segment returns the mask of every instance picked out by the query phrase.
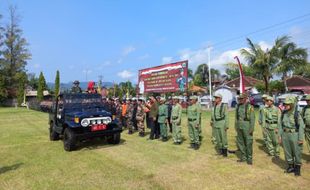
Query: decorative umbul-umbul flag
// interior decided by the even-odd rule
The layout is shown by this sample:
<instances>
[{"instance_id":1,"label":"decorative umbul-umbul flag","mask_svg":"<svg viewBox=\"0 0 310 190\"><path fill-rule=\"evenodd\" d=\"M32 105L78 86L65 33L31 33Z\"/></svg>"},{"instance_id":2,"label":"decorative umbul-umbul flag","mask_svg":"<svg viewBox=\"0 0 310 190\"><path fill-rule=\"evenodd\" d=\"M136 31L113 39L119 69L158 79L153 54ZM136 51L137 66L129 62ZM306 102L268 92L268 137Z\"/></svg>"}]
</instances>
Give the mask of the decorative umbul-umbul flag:
<instances>
[{"instance_id":1,"label":"decorative umbul-umbul flag","mask_svg":"<svg viewBox=\"0 0 310 190\"><path fill-rule=\"evenodd\" d=\"M239 68L240 83L239 87L240 89L240 94L243 93L245 93L245 87L244 78L244 74L242 68L242 66L238 57L238 56L233 57L237 60Z\"/></svg>"}]
</instances>

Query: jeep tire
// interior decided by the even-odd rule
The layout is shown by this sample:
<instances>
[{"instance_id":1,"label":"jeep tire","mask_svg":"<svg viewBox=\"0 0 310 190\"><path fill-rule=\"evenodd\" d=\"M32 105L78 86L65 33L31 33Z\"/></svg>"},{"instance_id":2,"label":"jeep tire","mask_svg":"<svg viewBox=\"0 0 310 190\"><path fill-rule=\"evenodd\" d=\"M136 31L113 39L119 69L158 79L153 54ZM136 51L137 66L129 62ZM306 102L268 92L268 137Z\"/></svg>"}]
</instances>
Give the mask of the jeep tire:
<instances>
[{"instance_id":1,"label":"jeep tire","mask_svg":"<svg viewBox=\"0 0 310 190\"><path fill-rule=\"evenodd\" d=\"M74 131L67 127L68 128L65 128L63 139L64 146L64 150L69 151L71 151L75 149L76 147L76 136L74 132Z\"/></svg>"},{"instance_id":2,"label":"jeep tire","mask_svg":"<svg viewBox=\"0 0 310 190\"><path fill-rule=\"evenodd\" d=\"M107 143L114 144L119 144L120 142L120 137L121 137L120 133L116 133L114 134L110 136L109 136L107 141L109 142Z\"/></svg>"},{"instance_id":3,"label":"jeep tire","mask_svg":"<svg viewBox=\"0 0 310 190\"><path fill-rule=\"evenodd\" d=\"M53 127L53 123L51 123L49 128L49 132L50 140L53 141L59 140L60 138L59 139L59 134L56 132L55 131Z\"/></svg>"}]
</instances>

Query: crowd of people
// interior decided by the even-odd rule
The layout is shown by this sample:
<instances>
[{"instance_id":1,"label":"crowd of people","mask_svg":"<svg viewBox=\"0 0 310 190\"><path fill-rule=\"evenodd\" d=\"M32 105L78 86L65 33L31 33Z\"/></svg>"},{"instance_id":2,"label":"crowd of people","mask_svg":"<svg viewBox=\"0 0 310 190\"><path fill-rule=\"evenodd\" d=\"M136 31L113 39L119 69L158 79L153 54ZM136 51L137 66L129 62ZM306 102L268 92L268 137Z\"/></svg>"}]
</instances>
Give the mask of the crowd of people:
<instances>
[{"instance_id":1,"label":"crowd of people","mask_svg":"<svg viewBox=\"0 0 310 190\"><path fill-rule=\"evenodd\" d=\"M287 97L283 104L283 110L274 105L274 101L273 97L267 95L263 95L264 106L259 109L259 114L258 123L262 129L262 134L264 145L268 151L268 155L274 157L274 159L279 159L281 144L284 150L285 157L288 167L285 171L287 173L294 173L296 177L301 175L301 155L304 142L304 137L310 151L310 108L310 94L306 98L307 104L300 113L297 108L297 102L295 97ZM182 121L182 109L179 96L173 96L166 100L164 97L156 96L150 96L148 100L141 98L128 98L124 100L109 98L103 98L103 103L106 111L109 111L119 122L123 127L128 129L128 134L132 134L137 130L140 137L145 137L145 126L150 129L150 134L148 140L160 139L164 142L168 141L168 132L172 133L173 141L175 145L179 145L183 142L181 125ZM228 105L222 102L222 94L215 94L213 97L213 105L211 111L212 140L219 155L227 157L228 153L228 147L227 132L230 126L234 126L236 133L236 143L241 156L238 162L245 162L251 166L253 163L253 136L255 125L255 116L254 107L249 103L247 94L243 93L238 96L238 104L235 111L234 122L229 122L228 111ZM187 118L188 134L190 141L190 149L198 150L202 140L201 117L201 107L197 100L198 96L191 96L187 109Z\"/></svg>"}]
</instances>

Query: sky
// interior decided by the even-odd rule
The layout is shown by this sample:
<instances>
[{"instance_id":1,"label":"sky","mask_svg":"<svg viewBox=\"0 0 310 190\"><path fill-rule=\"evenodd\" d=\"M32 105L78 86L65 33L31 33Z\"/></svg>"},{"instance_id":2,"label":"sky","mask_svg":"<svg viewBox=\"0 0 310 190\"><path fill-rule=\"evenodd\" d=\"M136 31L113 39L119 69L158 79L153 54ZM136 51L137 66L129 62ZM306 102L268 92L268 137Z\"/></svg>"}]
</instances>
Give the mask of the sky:
<instances>
[{"instance_id":1,"label":"sky","mask_svg":"<svg viewBox=\"0 0 310 190\"><path fill-rule=\"evenodd\" d=\"M225 0L208 1L204 0L148 0L88 0L0 0L0 13L5 17L0 22L5 23L8 17L8 7L12 5L17 6L17 11L21 18L20 25L23 31L23 35L29 43L29 48L33 58L27 62L27 71L38 75L42 70L47 82L55 82L56 69L60 71L61 82L68 82L76 80L85 81L98 81L101 75L104 81L115 82L120 82L129 80L136 83L138 78L138 70L167 63L175 62L183 60L189 60L189 67L194 70L199 64L208 63L208 47L211 47L210 59L212 68L220 69L223 73L225 69L224 63L234 62L233 56L240 55L240 48L247 48L246 37L250 38L254 42L265 48L271 47L275 39L282 35L289 35L299 46L310 49L310 0L251 0Z\"/></svg>"}]
</instances>

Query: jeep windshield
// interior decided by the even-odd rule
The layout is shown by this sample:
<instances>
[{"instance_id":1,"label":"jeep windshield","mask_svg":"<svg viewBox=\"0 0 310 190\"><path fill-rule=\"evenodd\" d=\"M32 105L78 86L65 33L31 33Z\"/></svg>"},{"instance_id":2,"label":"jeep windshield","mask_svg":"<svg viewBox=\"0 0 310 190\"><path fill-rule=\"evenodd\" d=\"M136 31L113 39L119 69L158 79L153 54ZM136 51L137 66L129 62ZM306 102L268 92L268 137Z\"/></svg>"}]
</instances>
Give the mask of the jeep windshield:
<instances>
[{"instance_id":1,"label":"jeep windshield","mask_svg":"<svg viewBox=\"0 0 310 190\"><path fill-rule=\"evenodd\" d=\"M97 94L65 94L63 100L65 110L76 111L95 110L100 111L104 110L104 107L102 102L101 95Z\"/></svg>"}]
</instances>

